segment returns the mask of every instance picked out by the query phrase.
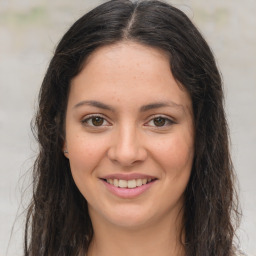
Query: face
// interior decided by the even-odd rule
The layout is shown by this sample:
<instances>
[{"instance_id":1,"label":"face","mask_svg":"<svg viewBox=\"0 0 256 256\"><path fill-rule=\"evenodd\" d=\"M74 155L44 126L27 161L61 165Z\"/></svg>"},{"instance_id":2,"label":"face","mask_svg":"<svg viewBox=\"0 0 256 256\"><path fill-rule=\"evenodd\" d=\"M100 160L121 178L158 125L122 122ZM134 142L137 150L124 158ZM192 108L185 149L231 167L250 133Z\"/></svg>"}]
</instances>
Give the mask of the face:
<instances>
[{"instance_id":1,"label":"face","mask_svg":"<svg viewBox=\"0 0 256 256\"><path fill-rule=\"evenodd\" d=\"M189 94L173 78L170 68L169 58L163 51L131 42L123 42L99 48L87 59L83 69L72 81L68 101L65 126L66 134L66 141L63 149L69 151L65 155L69 159L72 175L78 188L87 201L90 217L94 220L105 222L120 227L138 227L142 225L150 225L166 219L175 218L183 205L183 194L190 176L194 153L194 135L192 105Z\"/></svg>"}]
</instances>

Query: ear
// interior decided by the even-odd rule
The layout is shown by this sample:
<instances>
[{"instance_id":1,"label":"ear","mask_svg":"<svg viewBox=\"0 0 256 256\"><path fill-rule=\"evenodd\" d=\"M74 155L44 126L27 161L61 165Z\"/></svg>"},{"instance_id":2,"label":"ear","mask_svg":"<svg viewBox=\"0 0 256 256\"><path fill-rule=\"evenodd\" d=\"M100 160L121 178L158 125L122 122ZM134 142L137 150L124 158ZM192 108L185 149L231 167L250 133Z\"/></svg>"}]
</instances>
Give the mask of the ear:
<instances>
[{"instance_id":1,"label":"ear","mask_svg":"<svg viewBox=\"0 0 256 256\"><path fill-rule=\"evenodd\" d=\"M67 146L67 144L66 139L63 144L63 145L62 149L65 157L69 159L69 155L67 154L69 154Z\"/></svg>"}]
</instances>

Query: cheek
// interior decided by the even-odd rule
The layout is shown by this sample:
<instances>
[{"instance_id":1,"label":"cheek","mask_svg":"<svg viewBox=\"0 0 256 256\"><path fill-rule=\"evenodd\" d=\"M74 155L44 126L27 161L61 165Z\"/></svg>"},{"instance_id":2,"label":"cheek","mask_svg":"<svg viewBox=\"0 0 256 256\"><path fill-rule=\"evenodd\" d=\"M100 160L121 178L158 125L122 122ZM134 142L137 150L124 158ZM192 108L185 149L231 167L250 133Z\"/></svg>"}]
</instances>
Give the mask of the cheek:
<instances>
[{"instance_id":1,"label":"cheek","mask_svg":"<svg viewBox=\"0 0 256 256\"><path fill-rule=\"evenodd\" d=\"M157 145L155 151L159 160L157 161L162 164L162 168L166 171L166 175L172 174L173 178L177 178L181 175L186 174L184 175L190 174L194 156L194 148L193 141L191 137L184 136L184 134L176 134L175 136L171 136L160 142L154 145Z\"/></svg>"},{"instance_id":2,"label":"cheek","mask_svg":"<svg viewBox=\"0 0 256 256\"><path fill-rule=\"evenodd\" d=\"M105 145L103 140L98 139L87 136L81 135L83 136L67 136L68 149L69 153L69 159L71 171L74 181L77 187L85 198L90 201L90 199L94 197L94 193L90 193L95 190L93 190L95 179L97 179L97 172L96 174L97 167L101 162L104 157L105 152L104 151Z\"/></svg>"},{"instance_id":3,"label":"cheek","mask_svg":"<svg viewBox=\"0 0 256 256\"><path fill-rule=\"evenodd\" d=\"M79 173L80 175L84 175L90 173L92 173L95 168L100 162L105 152L104 151L104 145L105 145L103 140L96 137L92 138L88 136L74 136L72 137L67 137L68 146L69 154L69 159L72 173Z\"/></svg>"}]
</instances>

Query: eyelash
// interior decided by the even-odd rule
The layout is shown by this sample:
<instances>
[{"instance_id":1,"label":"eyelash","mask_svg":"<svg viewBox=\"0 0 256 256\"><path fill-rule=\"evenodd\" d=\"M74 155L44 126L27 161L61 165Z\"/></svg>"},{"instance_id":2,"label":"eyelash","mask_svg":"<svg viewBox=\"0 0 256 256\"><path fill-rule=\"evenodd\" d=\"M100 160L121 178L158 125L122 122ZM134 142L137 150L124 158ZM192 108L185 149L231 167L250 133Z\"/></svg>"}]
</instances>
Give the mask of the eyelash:
<instances>
[{"instance_id":1,"label":"eyelash","mask_svg":"<svg viewBox=\"0 0 256 256\"><path fill-rule=\"evenodd\" d=\"M88 121L92 121L93 118L102 118L104 123L105 121L109 123L103 116L96 114L98 115L92 115L88 116L80 122L84 125L89 126L87 127L100 128L106 126L106 125L95 126L92 124L88 124ZM162 126L153 126L153 127L161 129L162 128L166 128L164 127L170 126L174 124L175 124L175 122L169 118L166 117L161 115L156 115L152 117L151 118L147 123L151 122L158 118L161 118L165 120L165 124ZM151 125L147 125L145 126L149 126ZM109 126L108 124L107 126Z\"/></svg>"},{"instance_id":2,"label":"eyelash","mask_svg":"<svg viewBox=\"0 0 256 256\"><path fill-rule=\"evenodd\" d=\"M154 115L156 116L152 116L149 122L146 123L153 122L158 118L164 119L165 120L165 124L162 126L154 126L155 128L159 128L159 129L167 127L172 125L176 123L171 119L161 115Z\"/></svg>"},{"instance_id":3,"label":"eyelash","mask_svg":"<svg viewBox=\"0 0 256 256\"><path fill-rule=\"evenodd\" d=\"M103 116L99 115L91 115L89 116L88 116L80 122L82 122L82 124L83 124L90 127L102 127L102 125L100 126L88 125L88 121L91 120L91 122L93 118L102 118L105 122L106 120Z\"/></svg>"}]
</instances>

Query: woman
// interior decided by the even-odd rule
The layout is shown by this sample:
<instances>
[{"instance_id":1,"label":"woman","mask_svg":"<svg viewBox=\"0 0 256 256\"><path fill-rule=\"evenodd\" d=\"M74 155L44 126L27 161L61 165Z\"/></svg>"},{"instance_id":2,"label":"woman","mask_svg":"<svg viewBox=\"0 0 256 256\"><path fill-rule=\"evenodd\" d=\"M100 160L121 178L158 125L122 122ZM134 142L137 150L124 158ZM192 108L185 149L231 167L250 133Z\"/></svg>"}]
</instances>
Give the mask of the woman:
<instances>
[{"instance_id":1,"label":"woman","mask_svg":"<svg viewBox=\"0 0 256 256\"><path fill-rule=\"evenodd\" d=\"M35 125L40 148L40 152L34 167L34 195L27 217L25 240L25 255L101 255L169 255L230 256L236 254L233 239L238 216L232 164L230 159L227 127L223 105L222 82L211 51L202 36L188 18L178 9L159 1L146 1L112 0L96 8L79 19L63 37L57 47L44 79L39 96L39 105Z\"/></svg>"}]
</instances>

